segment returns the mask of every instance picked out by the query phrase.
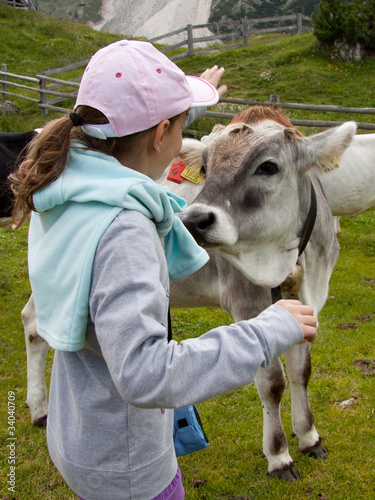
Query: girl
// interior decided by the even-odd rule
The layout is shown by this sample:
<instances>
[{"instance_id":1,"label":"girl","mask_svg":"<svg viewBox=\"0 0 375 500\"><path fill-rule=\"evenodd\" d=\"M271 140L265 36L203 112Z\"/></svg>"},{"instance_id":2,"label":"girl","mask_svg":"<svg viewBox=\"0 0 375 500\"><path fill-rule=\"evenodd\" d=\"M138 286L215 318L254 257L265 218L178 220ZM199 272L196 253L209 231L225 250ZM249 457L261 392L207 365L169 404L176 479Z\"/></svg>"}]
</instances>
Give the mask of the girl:
<instances>
[{"instance_id":1,"label":"girl","mask_svg":"<svg viewBox=\"0 0 375 500\"><path fill-rule=\"evenodd\" d=\"M19 172L12 176L13 188L17 196L16 209L21 221L32 211L29 234L29 273L36 307L38 332L56 349L50 389L47 441L52 460L72 490L86 500L117 500L184 499L184 492L173 444L173 409L208 399L252 382L257 370L297 342L315 340L316 322L311 308L296 301L279 301L253 320L216 328L199 338L167 343L169 279L179 279L197 270L207 262L209 256L194 241L175 214L185 209L184 201L161 188L154 182L179 152L182 142L181 132L190 108L215 104L219 98L215 87L201 79L188 76L148 42L122 40L99 50L91 59L82 78L74 111L70 116L50 122L32 144Z\"/></svg>"}]
</instances>

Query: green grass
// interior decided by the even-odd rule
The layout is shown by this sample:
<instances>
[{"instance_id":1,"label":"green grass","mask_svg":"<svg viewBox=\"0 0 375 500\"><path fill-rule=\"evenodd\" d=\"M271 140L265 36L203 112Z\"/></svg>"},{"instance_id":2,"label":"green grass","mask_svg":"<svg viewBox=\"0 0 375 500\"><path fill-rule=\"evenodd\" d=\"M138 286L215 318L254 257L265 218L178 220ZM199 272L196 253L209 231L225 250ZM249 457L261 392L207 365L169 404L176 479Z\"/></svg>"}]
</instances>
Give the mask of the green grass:
<instances>
[{"instance_id":1,"label":"green grass","mask_svg":"<svg viewBox=\"0 0 375 500\"><path fill-rule=\"evenodd\" d=\"M299 453L296 439L291 437L290 408L290 391L287 385L281 408L283 422L288 436L291 453L301 477L301 482L287 484L266 476L267 463L262 456L262 409L254 384L198 405L211 446L202 452L179 458L188 499L289 499L372 499L375 495L375 377L361 373L352 363L359 359L375 360L375 242L374 233L375 211L371 210L354 219L341 219L340 256L331 280L330 297L320 315L320 334L313 346L313 372L310 384L310 396L317 427L330 453L326 461L309 459ZM16 500L53 500L74 498L49 459L45 441L45 429L31 428L29 413L24 404L26 397L26 356L20 313L30 293L27 271L27 226L15 232L0 229L0 316L1 374L0 459L2 473L0 498L13 496ZM362 107L375 105L375 96L371 83L375 78L375 58L367 57L360 63L348 63L334 59L318 50L312 35L297 37L283 37L276 43L250 45L246 48L193 57L178 62L186 72L197 75L215 63L227 67L224 81L228 84L230 97L268 100L270 94L279 94L282 101ZM100 47L122 37L93 31L84 26L12 9L0 4L0 62L7 63L9 72L33 76L38 72L87 58ZM198 335L217 325L231 323L231 318L221 311L213 309L173 310L175 336L179 339ZM0 116L0 131L25 131L40 126L56 113L43 118L35 104L17 100L18 113ZM17 445L16 494L7 491L6 476L9 472L7 441L7 391L16 392L16 425ZM287 112L292 118L349 119L374 121L367 117L305 113ZM201 119L194 126L201 131L209 132L213 120ZM342 408L338 403L353 398L354 406ZM49 353L47 366L49 375L53 353ZM352 323L358 327L345 329L339 326ZM261 75L268 70L271 76Z\"/></svg>"}]
</instances>

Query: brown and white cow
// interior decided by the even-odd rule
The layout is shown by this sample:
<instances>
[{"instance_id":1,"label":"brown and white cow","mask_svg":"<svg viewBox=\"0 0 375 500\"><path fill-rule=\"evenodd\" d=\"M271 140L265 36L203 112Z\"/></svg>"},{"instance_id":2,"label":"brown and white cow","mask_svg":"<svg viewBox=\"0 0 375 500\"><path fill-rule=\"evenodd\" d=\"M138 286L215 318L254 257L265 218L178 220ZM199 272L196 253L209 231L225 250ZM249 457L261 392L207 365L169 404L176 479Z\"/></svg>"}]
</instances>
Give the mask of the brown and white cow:
<instances>
[{"instance_id":1,"label":"brown and white cow","mask_svg":"<svg viewBox=\"0 0 375 500\"><path fill-rule=\"evenodd\" d=\"M356 125L352 122L310 137L304 137L294 128L283 114L272 109L255 107L241 113L226 127L216 127L212 133L201 142L186 141L185 156L191 148L205 171L205 179L199 186L185 181L180 185L168 183L169 189L185 197L190 205L181 218L199 243L210 252L210 260L204 268L186 279L171 284L171 307L218 306L231 314L236 321L253 317L270 305L272 288L282 284L298 262L303 272L300 290L294 296L313 307L317 315L327 299L329 280L338 256L339 248L333 224L333 217L314 169L325 164L335 157L340 158L355 134ZM284 370L280 360L276 360L267 368L261 368L256 377L256 384L264 411L263 450L268 462L268 473L287 480L299 478L289 454L287 440L280 418L280 403L285 384ZM316 430L309 402L307 388L311 370L310 344L304 343L293 347L284 354L291 388L293 433L298 437L300 450L316 457L325 457L327 453ZM44 366L48 345L35 334L35 313L31 297L22 314L24 323L28 356L28 398L33 424L46 418L47 406L44 376ZM299 256L299 249L314 197L313 192L317 201L315 223L305 250ZM285 299L291 296L288 292L284 292Z\"/></svg>"}]
</instances>

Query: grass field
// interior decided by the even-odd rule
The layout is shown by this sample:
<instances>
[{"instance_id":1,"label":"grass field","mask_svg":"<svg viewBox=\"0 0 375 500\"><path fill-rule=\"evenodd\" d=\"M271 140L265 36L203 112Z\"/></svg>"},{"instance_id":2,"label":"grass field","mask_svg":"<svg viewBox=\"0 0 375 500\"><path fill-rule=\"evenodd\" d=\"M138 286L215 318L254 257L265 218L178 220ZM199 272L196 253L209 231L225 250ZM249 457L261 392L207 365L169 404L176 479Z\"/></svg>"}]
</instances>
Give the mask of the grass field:
<instances>
[{"instance_id":1,"label":"grass field","mask_svg":"<svg viewBox=\"0 0 375 500\"><path fill-rule=\"evenodd\" d=\"M341 219L340 256L331 280L330 297L321 313L319 338L313 345L313 372L310 384L310 397L317 428L330 455L326 461L310 459L299 453L296 439L291 437L290 392L287 384L282 405L282 416L295 465L301 476L301 481L290 484L266 476L267 463L262 456L262 409L254 384L201 404L199 408L211 444L205 451L178 459L185 479L186 499L272 500L288 499L371 500L375 496L375 210L371 210L353 219ZM0 498L20 500L49 500L74 498L49 459L45 441L45 429L31 427L28 409L23 406L26 396L26 356L20 313L30 294L27 272L27 226L17 231L0 230L0 344L1 410L0 414L1 468ZM300 37L283 37L278 43L250 45L246 48L190 58L179 63L186 72L197 74L215 63L227 67L225 78L231 97L265 99L272 93L278 93L283 101L352 106L375 106L375 94L371 83L375 78L375 58L367 57L360 63L349 63L337 60L319 51L311 34ZM8 71L34 76L38 71L85 59L98 48L120 37L95 32L83 26L22 12L0 5L0 48L1 62L8 63ZM201 334L215 326L232 322L231 318L220 310L211 309L173 310L175 336L180 340ZM44 124L44 120L34 104L16 99L19 113L0 117L0 131L25 131ZM15 397L15 471L11 470L8 421L8 404ZM341 120L359 118L355 116L318 116L310 114L309 118ZM212 122L202 118L194 126L201 131L209 131ZM15 472L16 492L8 491L7 480ZM47 371L49 375L53 353L49 353ZM291 118L299 118L301 113L293 112ZM368 360L356 366L357 360Z\"/></svg>"}]
</instances>

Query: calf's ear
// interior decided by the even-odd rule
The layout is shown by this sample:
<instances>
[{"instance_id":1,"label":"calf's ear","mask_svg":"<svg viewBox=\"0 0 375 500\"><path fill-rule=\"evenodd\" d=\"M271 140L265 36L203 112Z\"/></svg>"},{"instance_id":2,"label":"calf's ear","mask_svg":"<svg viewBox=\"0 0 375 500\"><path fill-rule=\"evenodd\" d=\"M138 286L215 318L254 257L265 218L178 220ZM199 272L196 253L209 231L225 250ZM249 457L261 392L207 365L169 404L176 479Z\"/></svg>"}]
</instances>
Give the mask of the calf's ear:
<instances>
[{"instance_id":1,"label":"calf's ear","mask_svg":"<svg viewBox=\"0 0 375 500\"><path fill-rule=\"evenodd\" d=\"M221 124L215 124L212 129L211 133L215 133L219 131L223 131L221 130L225 129L225 126Z\"/></svg>"},{"instance_id":2,"label":"calf's ear","mask_svg":"<svg viewBox=\"0 0 375 500\"><path fill-rule=\"evenodd\" d=\"M299 156L299 168L302 173L311 168L317 167L324 170L327 164L331 164L333 160L339 160L351 142L356 132L357 124L351 121L343 124L339 126L311 136L306 137L303 141L298 142Z\"/></svg>"},{"instance_id":3,"label":"calf's ear","mask_svg":"<svg viewBox=\"0 0 375 500\"><path fill-rule=\"evenodd\" d=\"M195 139L184 138L181 150L179 156L184 162L185 166L190 166L199 164L200 167L202 161L202 156L203 152L206 148L206 145L200 141Z\"/></svg>"}]
</instances>

